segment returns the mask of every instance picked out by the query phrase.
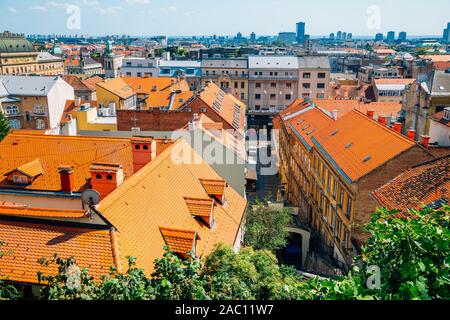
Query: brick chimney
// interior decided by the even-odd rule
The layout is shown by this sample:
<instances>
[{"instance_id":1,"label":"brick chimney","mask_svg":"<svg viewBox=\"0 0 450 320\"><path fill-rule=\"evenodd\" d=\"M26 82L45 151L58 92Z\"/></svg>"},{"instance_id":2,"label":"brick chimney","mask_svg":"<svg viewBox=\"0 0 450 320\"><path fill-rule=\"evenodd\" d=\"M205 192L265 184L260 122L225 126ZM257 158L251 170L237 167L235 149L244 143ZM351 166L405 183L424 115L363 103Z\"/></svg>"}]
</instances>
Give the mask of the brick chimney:
<instances>
[{"instance_id":1,"label":"brick chimney","mask_svg":"<svg viewBox=\"0 0 450 320\"><path fill-rule=\"evenodd\" d=\"M74 187L73 166L67 165L60 165L58 168L59 174L60 172L61 191L70 193L74 191Z\"/></svg>"},{"instance_id":2,"label":"brick chimney","mask_svg":"<svg viewBox=\"0 0 450 320\"><path fill-rule=\"evenodd\" d=\"M93 163L90 168L91 176L91 185L93 189L100 193L102 199L103 199L115 190L119 186L120 186L124 179L124 175L122 166L118 164L104 163Z\"/></svg>"},{"instance_id":3,"label":"brick chimney","mask_svg":"<svg viewBox=\"0 0 450 320\"><path fill-rule=\"evenodd\" d=\"M415 141L415 137L416 131L413 129L409 129L407 133L407 136L410 140Z\"/></svg>"},{"instance_id":4,"label":"brick chimney","mask_svg":"<svg viewBox=\"0 0 450 320\"><path fill-rule=\"evenodd\" d=\"M430 136L422 135L421 134L421 139L420 144L426 148L430 147L429 146L430 140L431 139Z\"/></svg>"},{"instance_id":5,"label":"brick chimney","mask_svg":"<svg viewBox=\"0 0 450 320\"><path fill-rule=\"evenodd\" d=\"M132 137L131 140L133 163L134 172L137 172L150 162L156 157L156 142L153 138L143 137Z\"/></svg>"},{"instance_id":6,"label":"brick chimney","mask_svg":"<svg viewBox=\"0 0 450 320\"><path fill-rule=\"evenodd\" d=\"M375 112L374 110L368 110L367 112L367 116L372 119L374 118Z\"/></svg>"},{"instance_id":7,"label":"brick chimney","mask_svg":"<svg viewBox=\"0 0 450 320\"><path fill-rule=\"evenodd\" d=\"M397 123L394 123L393 128L393 130L401 134L402 130L403 124L399 122L395 122Z\"/></svg>"},{"instance_id":8,"label":"brick chimney","mask_svg":"<svg viewBox=\"0 0 450 320\"><path fill-rule=\"evenodd\" d=\"M381 115L379 116L378 117L378 122L384 125L387 125L387 116Z\"/></svg>"}]
</instances>

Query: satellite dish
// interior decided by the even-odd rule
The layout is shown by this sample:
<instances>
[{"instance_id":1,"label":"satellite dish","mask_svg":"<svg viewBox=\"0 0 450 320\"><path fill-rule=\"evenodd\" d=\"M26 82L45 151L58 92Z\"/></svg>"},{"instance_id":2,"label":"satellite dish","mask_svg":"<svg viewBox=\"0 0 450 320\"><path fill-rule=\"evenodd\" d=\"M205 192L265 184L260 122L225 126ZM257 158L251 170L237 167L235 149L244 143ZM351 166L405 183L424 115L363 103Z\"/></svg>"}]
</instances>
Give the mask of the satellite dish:
<instances>
[{"instance_id":1,"label":"satellite dish","mask_svg":"<svg viewBox=\"0 0 450 320\"><path fill-rule=\"evenodd\" d=\"M82 194L82 199L83 203L88 205L91 206L97 205L100 201L101 197L100 193L92 189L87 189L89 190L85 190Z\"/></svg>"}]
</instances>

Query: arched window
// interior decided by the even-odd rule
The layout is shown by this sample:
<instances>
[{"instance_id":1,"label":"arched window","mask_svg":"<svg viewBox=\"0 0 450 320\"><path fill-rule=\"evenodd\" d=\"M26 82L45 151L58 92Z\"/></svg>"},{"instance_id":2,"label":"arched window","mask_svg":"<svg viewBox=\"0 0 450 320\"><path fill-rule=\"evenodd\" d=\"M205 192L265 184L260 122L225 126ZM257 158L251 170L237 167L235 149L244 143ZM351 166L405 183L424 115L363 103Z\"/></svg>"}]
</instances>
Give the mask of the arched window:
<instances>
[{"instance_id":1,"label":"arched window","mask_svg":"<svg viewBox=\"0 0 450 320\"><path fill-rule=\"evenodd\" d=\"M45 121L42 119L37 119L36 122L36 129L39 130L44 130L46 127Z\"/></svg>"},{"instance_id":2,"label":"arched window","mask_svg":"<svg viewBox=\"0 0 450 320\"><path fill-rule=\"evenodd\" d=\"M9 123L10 128L13 129L20 129L21 127L20 121L16 119L12 119L8 121Z\"/></svg>"},{"instance_id":3,"label":"arched window","mask_svg":"<svg viewBox=\"0 0 450 320\"><path fill-rule=\"evenodd\" d=\"M6 113L7 115L18 114L19 112L19 107L15 105L11 105L6 107Z\"/></svg>"}]
</instances>

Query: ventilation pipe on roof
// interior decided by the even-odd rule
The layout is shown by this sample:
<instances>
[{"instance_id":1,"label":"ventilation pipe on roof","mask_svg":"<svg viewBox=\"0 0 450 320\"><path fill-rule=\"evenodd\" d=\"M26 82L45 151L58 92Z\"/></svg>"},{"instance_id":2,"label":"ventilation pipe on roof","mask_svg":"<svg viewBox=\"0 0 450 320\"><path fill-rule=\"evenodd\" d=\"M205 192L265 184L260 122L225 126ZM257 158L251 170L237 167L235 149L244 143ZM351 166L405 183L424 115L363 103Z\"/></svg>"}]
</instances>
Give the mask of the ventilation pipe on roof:
<instances>
[{"instance_id":1,"label":"ventilation pipe on roof","mask_svg":"<svg viewBox=\"0 0 450 320\"><path fill-rule=\"evenodd\" d=\"M378 117L378 122L384 125L387 125L387 116L381 115L379 116Z\"/></svg>"},{"instance_id":2,"label":"ventilation pipe on roof","mask_svg":"<svg viewBox=\"0 0 450 320\"><path fill-rule=\"evenodd\" d=\"M400 134L401 134L402 130L403 124L399 122L395 122L397 123L394 123L393 130Z\"/></svg>"},{"instance_id":3,"label":"ventilation pipe on roof","mask_svg":"<svg viewBox=\"0 0 450 320\"><path fill-rule=\"evenodd\" d=\"M420 143L423 147L428 148L430 143L430 138L431 140L430 136L422 135L421 134L421 139Z\"/></svg>"},{"instance_id":4,"label":"ventilation pipe on roof","mask_svg":"<svg viewBox=\"0 0 450 320\"><path fill-rule=\"evenodd\" d=\"M415 137L416 131L413 129L409 129L407 133L407 136L410 140L415 141Z\"/></svg>"}]
</instances>

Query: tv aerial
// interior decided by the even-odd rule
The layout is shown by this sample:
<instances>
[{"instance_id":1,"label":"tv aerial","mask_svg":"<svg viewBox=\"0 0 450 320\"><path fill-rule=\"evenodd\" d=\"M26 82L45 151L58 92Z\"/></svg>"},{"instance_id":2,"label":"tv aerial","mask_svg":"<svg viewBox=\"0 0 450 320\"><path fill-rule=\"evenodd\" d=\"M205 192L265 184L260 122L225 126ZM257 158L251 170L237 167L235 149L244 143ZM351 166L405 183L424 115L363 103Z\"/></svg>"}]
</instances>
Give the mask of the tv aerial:
<instances>
[{"instance_id":1,"label":"tv aerial","mask_svg":"<svg viewBox=\"0 0 450 320\"><path fill-rule=\"evenodd\" d=\"M84 204L86 204L91 207L96 205L100 202L101 198L101 197L100 193L95 190L91 189L87 189L89 190L85 190L82 194L82 200Z\"/></svg>"}]
</instances>

